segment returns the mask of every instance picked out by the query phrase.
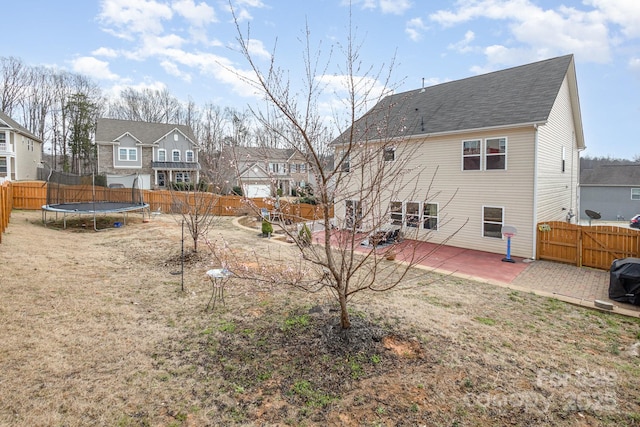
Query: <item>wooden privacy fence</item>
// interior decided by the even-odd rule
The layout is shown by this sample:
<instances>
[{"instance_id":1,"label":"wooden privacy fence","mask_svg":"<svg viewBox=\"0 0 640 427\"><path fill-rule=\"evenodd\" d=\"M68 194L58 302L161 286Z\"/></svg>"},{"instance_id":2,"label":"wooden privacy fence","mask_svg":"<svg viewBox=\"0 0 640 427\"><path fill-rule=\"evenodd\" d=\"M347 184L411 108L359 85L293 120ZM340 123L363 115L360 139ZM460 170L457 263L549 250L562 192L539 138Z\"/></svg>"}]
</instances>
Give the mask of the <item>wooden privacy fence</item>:
<instances>
[{"instance_id":1,"label":"wooden privacy fence","mask_svg":"<svg viewBox=\"0 0 640 427\"><path fill-rule=\"evenodd\" d=\"M219 216L256 215L263 209L271 211L275 210L275 199L259 198L248 199L238 196L226 196L203 192L183 192L164 190L142 190L142 195L144 202L150 204L150 211L168 213L209 212ZM63 202L89 202L93 201L132 202L132 189L114 189L103 187L93 187L89 185L71 185L62 187L58 191L58 201ZM18 209L32 210L39 209L47 203L47 184L42 181L26 181L24 182L13 182L13 191L12 198L13 208ZM292 203L286 200L281 200L279 210L283 219L290 219L294 221L305 220L315 220L323 218L322 207L313 205ZM330 207L330 217L333 217L333 207Z\"/></svg>"},{"instance_id":2,"label":"wooden privacy fence","mask_svg":"<svg viewBox=\"0 0 640 427\"><path fill-rule=\"evenodd\" d=\"M537 237L537 258L542 259L573 264L577 266L583 266L609 270L613 260L630 257L640 257L640 231L622 227L601 225L597 226L583 226L561 222L546 222L538 224Z\"/></svg>"},{"instance_id":3,"label":"wooden privacy fence","mask_svg":"<svg viewBox=\"0 0 640 427\"><path fill-rule=\"evenodd\" d=\"M12 185L10 181L6 181L0 185L0 244L2 241L2 236L8 226L9 223L13 200L12 195Z\"/></svg>"}]
</instances>

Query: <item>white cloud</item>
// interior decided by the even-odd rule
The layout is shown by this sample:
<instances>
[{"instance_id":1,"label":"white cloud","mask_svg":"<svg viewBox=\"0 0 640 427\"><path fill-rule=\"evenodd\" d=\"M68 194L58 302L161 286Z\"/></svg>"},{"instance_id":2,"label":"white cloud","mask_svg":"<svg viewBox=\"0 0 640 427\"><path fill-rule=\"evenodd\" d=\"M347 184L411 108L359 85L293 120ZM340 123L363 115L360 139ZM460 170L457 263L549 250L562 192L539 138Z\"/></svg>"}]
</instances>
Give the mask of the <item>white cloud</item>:
<instances>
[{"instance_id":1,"label":"white cloud","mask_svg":"<svg viewBox=\"0 0 640 427\"><path fill-rule=\"evenodd\" d=\"M146 34L160 34L163 30L163 21L171 19L173 15L171 8L167 5L153 0L103 0L101 4L101 11L99 15L99 19L103 24L112 26L116 28L109 28L108 31L123 38L131 38L131 34L141 33Z\"/></svg>"},{"instance_id":2,"label":"white cloud","mask_svg":"<svg viewBox=\"0 0 640 427\"><path fill-rule=\"evenodd\" d=\"M461 53L466 53L471 51L475 49L470 45L475 38L475 33L469 29L465 34L463 39L455 43L449 45L449 48L457 51Z\"/></svg>"},{"instance_id":3,"label":"white cloud","mask_svg":"<svg viewBox=\"0 0 640 427\"><path fill-rule=\"evenodd\" d=\"M186 72L181 71L177 65L174 61L164 60L160 62L161 67L165 70L166 73L177 77L187 82L191 82L192 79L190 74Z\"/></svg>"},{"instance_id":4,"label":"white cloud","mask_svg":"<svg viewBox=\"0 0 640 427\"><path fill-rule=\"evenodd\" d=\"M635 38L640 36L640 3L636 0L585 0L584 3L593 6L601 12L605 19L610 22L620 26L624 35L631 38Z\"/></svg>"},{"instance_id":5,"label":"white cloud","mask_svg":"<svg viewBox=\"0 0 640 427\"><path fill-rule=\"evenodd\" d=\"M392 14L401 15L409 9L411 8L411 2L408 0L380 0L380 9L382 13L387 14Z\"/></svg>"},{"instance_id":6,"label":"white cloud","mask_svg":"<svg viewBox=\"0 0 640 427\"><path fill-rule=\"evenodd\" d=\"M101 80L117 80L119 76L109 70L109 63L104 61L99 60L93 57L88 57L80 57L75 59L71 62L73 71L85 75Z\"/></svg>"},{"instance_id":7,"label":"white cloud","mask_svg":"<svg viewBox=\"0 0 640 427\"><path fill-rule=\"evenodd\" d=\"M637 77L640 77L640 58L636 57L629 59L628 65L632 72L636 74Z\"/></svg>"},{"instance_id":8,"label":"white cloud","mask_svg":"<svg viewBox=\"0 0 640 427\"><path fill-rule=\"evenodd\" d=\"M259 57L267 59L271 58L271 54L266 50L262 41L254 39L250 39L248 46L249 54L253 57Z\"/></svg>"},{"instance_id":9,"label":"white cloud","mask_svg":"<svg viewBox=\"0 0 640 427\"><path fill-rule=\"evenodd\" d=\"M192 25L197 27L201 27L207 24L217 22L216 14L213 8L207 4L203 2L196 5L193 0L176 0L172 5L173 10L182 16Z\"/></svg>"},{"instance_id":10,"label":"white cloud","mask_svg":"<svg viewBox=\"0 0 640 427\"><path fill-rule=\"evenodd\" d=\"M423 31L427 29L426 25L423 23L422 19L418 17L412 19L407 22L405 28L405 32L409 37L413 41L418 41L422 39L422 35Z\"/></svg>"},{"instance_id":11,"label":"white cloud","mask_svg":"<svg viewBox=\"0 0 640 427\"><path fill-rule=\"evenodd\" d=\"M554 9L544 9L534 4L529 0L460 0L454 10L441 10L429 16L432 20L447 27L481 18L499 21L505 21L512 36L505 45L485 47L485 53L490 63L508 65L520 62L523 52L528 60L533 56L544 55L540 58L571 53L579 55L581 59L596 62L608 62L611 58L611 50L617 41L610 37L603 13L595 10L586 11L560 6Z\"/></svg>"},{"instance_id":12,"label":"white cloud","mask_svg":"<svg viewBox=\"0 0 640 427\"><path fill-rule=\"evenodd\" d=\"M113 58L117 57L118 55L117 51L111 48L101 47L91 52L92 55L96 56L100 56L104 57Z\"/></svg>"}]
</instances>

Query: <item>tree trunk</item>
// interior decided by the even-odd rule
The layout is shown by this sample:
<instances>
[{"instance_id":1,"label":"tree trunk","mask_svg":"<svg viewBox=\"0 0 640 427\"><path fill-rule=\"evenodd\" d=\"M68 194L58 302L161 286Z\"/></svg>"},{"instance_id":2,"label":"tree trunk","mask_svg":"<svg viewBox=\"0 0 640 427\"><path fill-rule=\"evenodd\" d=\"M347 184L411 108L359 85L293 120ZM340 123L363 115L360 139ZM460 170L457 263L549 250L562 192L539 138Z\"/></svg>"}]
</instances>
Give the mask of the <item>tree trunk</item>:
<instances>
[{"instance_id":1,"label":"tree trunk","mask_svg":"<svg viewBox=\"0 0 640 427\"><path fill-rule=\"evenodd\" d=\"M343 291L339 291L339 299L341 315L340 320L342 330L350 329L351 325L350 318L347 308L347 301Z\"/></svg>"}]
</instances>

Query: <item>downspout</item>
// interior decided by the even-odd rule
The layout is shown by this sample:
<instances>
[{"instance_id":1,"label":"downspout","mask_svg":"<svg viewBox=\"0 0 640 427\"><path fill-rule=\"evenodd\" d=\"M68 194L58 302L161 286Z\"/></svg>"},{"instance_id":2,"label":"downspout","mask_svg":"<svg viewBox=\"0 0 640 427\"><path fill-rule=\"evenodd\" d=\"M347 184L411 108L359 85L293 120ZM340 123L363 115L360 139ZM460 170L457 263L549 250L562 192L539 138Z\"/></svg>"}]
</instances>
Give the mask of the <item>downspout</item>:
<instances>
[{"instance_id":1,"label":"downspout","mask_svg":"<svg viewBox=\"0 0 640 427\"><path fill-rule=\"evenodd\" d=\"M533 191L533 212L532 216L533 220L532 241L532 252L531 259L536 259L537 255L537 226L538 218L537 220L538 198L538 181L539 177L538 170L539 158L538 160L539 148L539 134L538 125L534 123L534 168Z\"/></svg>"}]
</instances>

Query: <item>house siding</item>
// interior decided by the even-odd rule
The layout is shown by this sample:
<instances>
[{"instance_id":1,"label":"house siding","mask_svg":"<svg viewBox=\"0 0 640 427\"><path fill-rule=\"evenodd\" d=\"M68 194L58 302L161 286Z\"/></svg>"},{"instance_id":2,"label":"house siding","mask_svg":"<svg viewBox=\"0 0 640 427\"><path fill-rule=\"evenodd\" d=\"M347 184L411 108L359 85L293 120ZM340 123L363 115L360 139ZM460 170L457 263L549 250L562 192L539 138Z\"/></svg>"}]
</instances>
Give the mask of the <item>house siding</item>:
<instances>
[{"instance_id":1,"label":"house siding","mask_svg":"<svg viewBox=\"0 0 640 427\"><path fill-rule=\"evenodd\" d=\"M511 253L515 256L530 257L533 237L532 217L533 207L533 179L534 131L533 127L504 131L490 131L443 137L435 137L407 143L419 145L412 148L397 147L397 156L410 153L412 160L406 165L406 169L423 170L417 177L404 185L393 184L387 185L381 200L386 201L425 201L440 203L440 225L437 231L420 230L416 238L440 244L448 239L446 244L470 249L501 253L507 250L504 239L483 237L482 206L504 207L504 223L518 228L518 234L512 241ZM462 140L485 138L507 137L507 170L462 171ZM336 203L336 216L344 217L344 201Z\"/></svg>"},{"instance_id":2,"label":"house siding","mask_svg":"<svg viewBox=\"0 0 640 427\"><path fill-rule=\"evenodd\" d=\"M640 188L640 181L637 186L620 186L616 187L612 186L580 186L580 192L581 208L580 219L589 221L589 219L585 212L586 209L601 213L601 219L609 221L624 220L628 220L637 214L640 214L640 200L631 200L631 188Z\"/></svg>"},{"instance_id":3,"label":"house siding","mask_svg":"<svg viewBox=\"0 0 640 427\"><path fill-rule=\"evenodd\" d=\"M538 179L537 183L538 191L536 218L538 222L545 221L565 221L569 212L577 215L578 209L578 181L579 153L575 140L575 126L573 118L567 79L566 76L562 85L546 124L539 127L538 150ZM562 150L563 146L565 151L565 171L562 173ZM577 217L573 217L574 222Z\"/></svg>"}]
</instances>

